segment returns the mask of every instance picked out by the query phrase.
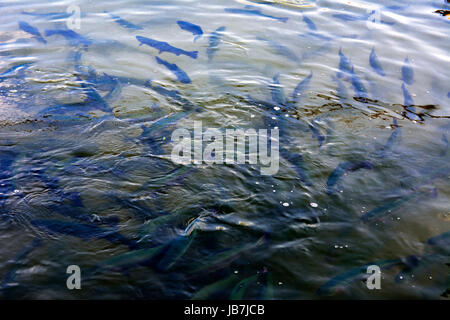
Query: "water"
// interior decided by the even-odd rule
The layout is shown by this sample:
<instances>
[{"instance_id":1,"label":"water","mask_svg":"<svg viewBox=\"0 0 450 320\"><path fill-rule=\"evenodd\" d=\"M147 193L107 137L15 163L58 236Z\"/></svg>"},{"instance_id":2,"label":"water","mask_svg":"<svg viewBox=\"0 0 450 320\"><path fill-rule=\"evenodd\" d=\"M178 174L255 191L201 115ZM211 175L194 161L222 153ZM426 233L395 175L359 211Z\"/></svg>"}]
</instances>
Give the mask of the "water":
<instances>
[{"instance_id":1,"label":"water","mask_svg":"<svg viewBox=\"0 0 450 320\"><path fill-rule=\"evenodd\" d=\"M0 90L1 207L0 294L3 298L25 299L188 299L192 298L303 299L335 298L372 299L444 299L449 283L448 235L437 241L426 241L450 230L449 154L449 66L448 18L433 11L449 9L443 1L308 1L297 7L243 1L176 1L77 1L81 11L80 38L70 41L44 30L68 30L65 12L71 1L4 1L0 3ZM178 166L171 161L171 134L175 128L192 128L193 120L202 121L204 128L280 128L280 170L274 176L262 176L257 165L222 165ZM199 51L197 60L139 45L136 35L163 41L187 51ZM365 266L377 263L382 269L381 290L368 290L364 281ZM80 266L82 290L67 290L68 265ZM156 56L181 68L192 82L183 81L156 60ZM199 38L178 26L179 19L201 26L204 34ZM223 26L216 49L208 50L211 33ZM294 104L292 94L298 83L312 74L309 83L304 82ZM244 14L228 9L260 10L266 17ZM41 36L20 29L19 20L37 29ZM401 76L407 57L414 74ZM368 60L373 48L378 59L373 68ZM340 70L340 51L347 59L341 65L347 73ZM285 99L289 101L282 106L271 99ZM406 104L402 82L409 96Z\"/></svg>"}]
</instances>

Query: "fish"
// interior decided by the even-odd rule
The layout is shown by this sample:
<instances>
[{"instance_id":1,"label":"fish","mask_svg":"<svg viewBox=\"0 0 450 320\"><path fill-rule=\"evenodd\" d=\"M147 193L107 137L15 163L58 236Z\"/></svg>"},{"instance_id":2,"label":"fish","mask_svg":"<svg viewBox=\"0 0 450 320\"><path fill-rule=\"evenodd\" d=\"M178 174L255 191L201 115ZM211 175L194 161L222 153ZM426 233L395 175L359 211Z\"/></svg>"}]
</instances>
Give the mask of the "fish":
<instances>
[{"instance_id":1,"label":"fish","mask_svg":"<svg viewBox=\"0 0 450 320\"><path fill-rule=\"evenodd\" d=\"M256 274L242 280L238 283L237 283L233 289L230 294L230 299L233 300L242 300L244 299L244 295L249 286L253 284L258 280L259 276L260 275Z\"/></svg>"},{"instance_id":2,"label":"fish","mask_svg":"<svg viewBox=\"0 0 450 320\"><path fill-rule=\"evenodd\" d=\"M193 59L197 59L198 55L198 51L186 51L182 49L174 47L166 42L164 42L148 38L141 36L136 36L136 39L140 42L140 46L145 45L152 47L158 50L160 54L164 52L166 52L174 54L177 56L184 55L189 57Z\"/></svg>"},{"instance_id":3,"label":"fish","mask_svg":"<svg viewBox=\"0 0 450 320\"><path fill-rule=\"evenodd\" d=\"M304 79L297 84L293 91L292 96L294 103L298 103L299 102L301 97L307 89L313 76L313 72L311 71L310 70L310 74Z\"/></svg>"},{"instance_id":4,"label":"fish","mask_svg":"<svg viewBox=\"0 0 450 320\"><path fill-rule=\"evenodd\" d=\"M390 202L384 204L364 214L360 219L363 223L370 223L374 221L379 220L391 214L396 210L405 204L414 200L418 201L422 199L429 199L429 196L436 197L437 193L437 188L431 188L433 189L422 192L418 191L420 190L415 190L409 193Z\"/></svg>"},{"instance_id":5,"label":"fish","mask_svg":"<svg viewBox=\"0 0 450 320\"><path fill-rule=\"evenodd\" d=\"M281 147L280 148L280 155L292 165L300 180L301 181L307 186L311 186L312 184L309 178L305 168L305 162L302 155L299 153L295 153L291 152L285 148Z\"/></svg>"},{"instance_id":6,"label":"fish","mask_svg":"<svg viewBox=\"0 0 450 320\"><path fill-rule=\"evenodd\" d=\"M78 46L82 46L86 48L93 43L92 42L92 41L84 37L72 30L56 29L47 29L44 34L48 37L52 36L57 35L61 36L65 38L69 46L77 47Z\"/></svg>"},{"instance_id":7,"label":"fish","mask_svg":"<svg viewBox=\"0 0 450 320\"><path fill-rule=\"evenodd\" d=\"M334 194L338 191L340 179L344 176L350 172L354 172L361 169L374 169L374 165L370 161L366 160L364 161L360 161L356 162L350 161L344 162L339 164L336 168L329 176L327 180L327 186L326 184L328 194Z\"/></svg>"},{"instance_id":8,"label":"fish","mask_svg":"<svg viewBox=\"0 0 450 320\"><path fill-rule=\"evenodd\" d=\"M373 47L371 51L369 61L371 66L375 72L381 76L386 76L386 74L381 65L375 52L375 50Z\"/></svg>"},{"instance_id":9,"label":"fish","mask_svg":"<svg viewBox=\"0 0 450 320\"><path fill-rule=\"evenodd\" d=\"M355 92L355 97L365 99L362 101L365 101L368 97L367 90L362 81L356 74L354 71L353 67L352 69L351 78L351 82Z\"/></svg>"},{"instance_id":10,"label":"fish","mask_svg":"<svg viewBox=\"0 0 450 320\"><path fill-rule=\"evenodd\" d=\"M156 85L152 84L152 80L147 80L144 85L145 87L149 88L158 93L176 102L182 107L183 111L184 112L179 112L183 117L187 115L188 113L193 111L197 112L201 112L202 110L195 106L192 102L185 98L180 95L179 91L175 90L169 90L159 85ZM171 116L177 118L176 114Z\"/></svg>"},{"instance_id":11,"label":"fish","mask_svg":"<svg viewBox=\"0 0 450 320\"><path fill-rule=\"evenodd\" d=\"M208 48L206 50L209 62L211 62L222 40L223 34L223 33L226 29L227 28L223 26L218 28L210 34L208 42L209 42Z\"/></svg>"},{"instance_id":12,"label":"fish","mask_svg":"<svg viewBox=\"0 0 450 320\"><path fill-rule=\"evenodd\" d=\"M327 41L325 43L316 49L309 51L304 52L301 56L301 61L306 60L312 58L317 57L331 50L332 48L331 42Z\"/></svg>"},{"instance_id":13,"label":"fish","mask_svg":"<svg viewBox=\"0 0 450 320\"><path fill-rule=\"evenodd\" d=\"M149 208L140 206L136 204L130 199L127 197L114 193L110 193L109 195L108 193L108 198L120 205L121 207L129 209L132 209L133 213L135 213L138 217L144 221L144 222L148 220L152 217L152 213L150 209Z\"/></svg>"},{"instance_id":14,"label":"fish","mask_svg":"<svg viewBox=\"0 0 450 320\"><path fill-rule=\"evenodd\" d=\"M359 16L351 14L334 14L331 16L340 20L349 22L356 21L362 21L367 20L368 16Z\"/></svg>"},{"instance_id":15,"label":"fish","mask_svg":"<svg viewBox=\"0 0 450 320\"><path fill-rule=\"evenodd\" d=\"M196 268L189 272L190 275L186 278L194 278L205 275L212 272L219 270L225 267L238 258L244 253L249 251L255 249L265 243L267 236L265 235L260 238L254 243L250 243L239 245L233 248L211 256L204 259L202 265Z\"/></svg>"},{"instance_id":16,"label":"fish","mask_svg":"<svg viewBox=\"0 0 450 320\"><path fill-rule=\"evenodd\" d=\"M402 76L401 80L403 80L403 82L409 85L413 84L414 82L414 71L408 57L406 57L404 61L404 63L401 70Z\"/></svg>"},{"instance_id":17,"label":"fish","mask_svg":"<svg viewBox=\"0 0 450 320\"><path fill-rule=\"evenodd\" d=\"M349 285L353 282L357 280L363 279L369 276L367 272L367 268L372 265L376 265L382 269L387 269L391 268L395 266L399 266L403 265L403 260L398 258L394 259L382 260L369 263L362 266L351 269L334 277L321 286L317 291L318 296L327 296L332 295L338 292L339 288L345 287Z\"/></svg>"},{"instance_id":18,"label":"fish","mask_svg":"<svg viewBox=\"0 0 450 320\"><path fill-rule=\"evenodd\" d=\"M285 106L286 104L286 97L285 97L283 88L278 80L280 75L279 73L273 77L273 81L271 85L270 83L270 88L272 99L277 105L281 106Z\"/></svg>"},{"instance_id":19,"label":"fish","mask_svg":"<svg viewBox=\"0 0 450 320\"><path fill-rule=\"evenodd\" d=\"M337 86L336 90L336 94L341 102L342 103L344 103L345 100L348 99L349 95L346 87L344 83L336 76L332 76L332 81L334 81L335 82Z\"/></svg>"},{"instance_id":20,"label":"fish","mask_svg":"<svg viewBox=\"0 0 450 320\"><path fill-rule=\"evenodd\" d=\"M246 6L245 9L231 8L225 8L224 10L229 13L237 14L250 15L255 15L261 17L263 17L279 21L285 23L287 22L289 18L287 17L277 17L265 14L260 11L261 10L255 9L251 9L254 7L252 6Z\"/></svg>"},{"instance_id":21,"label":"fish","mask_svg":"<svg viewBox=\"0 0 450 320\"><path fill-rule=\"evenodd\" d=\"M48 42L43 38L41 34L37 28L32 26L28 23L24 21L19 21L19 25L20 29L32 35L39 41L45 44Z\"/></svg>"},{"instance_id":22,"label":"fish","mask_svg":"<svg viewBox=\"0 0 450 320\"><path fill-rule=\"evenodd\" d=\"M188 116L190 114L187 112L178 112L176 113L167 115L155 121L148 127L144 126L142 127L143 131L141 135L141 139L144 139L153 135L156 133L161 131L168 127L170 127L177 123L180 120Z\"/></svg>"},{"instance_id":23,"label":"fish","mask_svg":"<svg viewBox=\"0 0 450 320\"><path fill-rule=\"evenodd\" d=\"M330 41L334 39L331 37L329 37L318 32L314 32L310 31L304 34L300 34L299 37L308 39L309 38L314 38L325 41Z\"/></svg>"},{"instance_id":24,"label":"fish","mask_svg":"<svg viewBox=\"0 0 450 320\"><path fill-rule=\"evenodd\" d=\"M404 104L403 106L405 110L402 112L403 116L411 120L417 121L421 121L422 120L420 116L416 114L416 109L414 106L414 102L412 97L405 85L405 83L402 83L402 88L404 99Z\"/></svg>"},{"instance_id":25,"label":"fish","mask_svg":"<svg viewBox=\"0 0 450 320\"><path fill-rule=\"evenodd\" d=\"M173 73L181 83L183 83L187 84L192 82L188 75L181 69L175 64L172 64L156 56L155 58L158 64L159 64L163 65Z\"/></svg>"},{"instance_id":26,"label":"fish","mask_svg":"<svg viewBox=\"0 0 450 320\"><path fill-rule=\"evenodd\" d=\"M120 272L124 272L130 269L140 266L150 266L154 264L161 255L165 248L164 244L156 247L137 249L113 256L110 258L97 264L90 272L90 277L98 273L104 273L110 271Z\"/></svg>"},{"instance_id":27,"label":"fish","mask_svg":"<svg viewBox=\"0 0 450 320\"><path fill-rule=\"evenodd\" d=\"M16 77L20 75L33 64L29 62L27 63L25 63L19 64L8 69L1 73L0 74L0 82L2 82L7 78L14 76L16 76Z\"/></svg>"},{"instance_id":28,"label":"fish","mask_svg":"<svg viewBox=\"0 0 450 320\"><path fill-rule=\"evenodd\" d=\"M57 233L69 236L80 238L84 240L104 239L114 244L122 244L134 250L137 246L135 241L127 238L114 231L103 229L97 226L88 224L81 224L56 220L51 220L37 219L30 221L32 225L42 230L52 233Z\"/></svg>"},{"instance_id":29,"label":"fish","mask_svg":"<svg viewBox=\"0 0 450 320\"><path fill-rule=\"evenodd\" d=\"M48 107L40 111L37 115L38 117L47 118L51 117L54 120L71 122L72 119L76 123L80 121L84 121L92 118L89 112L96 110L101 110L108 114L104 117L112 116L112 109L99 93L95 89L92 84L82 81L82 79L78 78L81 87L86 97L84 101L79 103L65 104L60 104Z\"/></svg>"},{"instance_id":30,"label":"fish","mask_svg":"<svg viewBox=\"0 0 450 320\"><path fill-rule=\"evenodd\" d=\"M271 40L267 40L262 38L257 37L258 40L266 42L276 53L285 57L288 59L297 63L301 63L301 59L290 49L284 45L276 41Z\"/></svg>"},{"instance_id":31,"label":"fish","mask_svg":"<svg viewBox=\"0 0 450 320\"><path fill-rule=\"evenodd\" d=\"M164 213L155 218L147 220L142 224L140 228L139 233L140 242L148 238L153 236L155 232L159 229L163 227L168 228L168 227L180 224L188 220L189 216L187 213L182 211L183 212Z\"/></svg>"},{"instance_id":32,"label":"fish","mask_svg":"<svg viewBox=\"0 0 450 320\"><path fill-rule=\"evenodd\" d=\"M381 158L385 158L389 151L392 150L393 146L398 143L401 138L401 130L397 123L397 121L394 117L393 124L394 129L393 131L388 139L387 143L376 153L376 157L377 156Z\"/></svg>"},{"instance_id":33,"label":"fish","mask_svg":"<svg viewBox=\"0 0 450 320\"><path fill-rule=\"evenodd\" d=\"M173 240L168 244L167 250L157 265L157 270L164 272L170 270L178 260L180 258L186 253L195 238L197 230L197 226L199 222L201 217L198 217L189 224L183 233Z\"/></svg>"},{"instance_id":34,"label":"fish","mask_svg":"<svg viewBox=\"0 0 450 320\"><path fill-rule=\"evenodd\" d=\"M230 300L243 300L249 288L253 287L259 289L255 292L255 296L247 297L256 300L268 300L273 299L273 288L272 284L271 277L266 267L265 266L262 270L251 276L242 280L234 286L230 294Z\"/></svg>"},{"instance_id":35,"label":"fish","mask_svg":"<svg viewBox=\"0 0 450 320\"><path fill-rule=\"evenodd\" d=\"M346 74L350 75L353 71L353 67L350 59L345 56L342 51L342 48L340 48L339 51L340 62L339 63L339 68L340 72L337 73L337 77L339 78L343 78Z\"/></svg>"},{"instance_id":36,"label":"fish","mask_svg":"<svg viewBox=\"0 0 450 320\"><path fill-rule=\"evenodd\" d=\"M121 17L105 11L105 13L108 13L109 15L113 20L115 22L121 26L126 28L128 29L137 30L141 30L144 28L130 22L126 20L121 18Z\"/></svg>"},{"instance_id":37,"label":"fish","mask_svg":"<svg viewBox=\"0 0 450 320\"><path fill-rule=\"evenodd\" d=\"M310 18L305 15L303 15L303 20L306 24L308 28L309 29L315 31L317 30L317 28L315 24Z\"/></svg>"},{"instance_id":38,"label":"fish","mask_svg":"<svg viewBox=\"0 0 450 320\"><path fill-rule=\"evenodd\" d=\"M402 90L404 98L404 106L407 107L411 107L415 104L414 103L413 99L411 95L407 89L404 82L403 84L402 82ZM415 108L411 108L411 109L415 111Z\"/></svg>"},{"instance_id":39,"label":"fish","mask_svg":"<svg viewBox=\"0 0 450 320\"><path fill-rule=\"evenodd\" d=\"M450 267L450 265L448 262L448 255L444 255L441 253L434 250L435 252L425 254L421 256L416 255L412 255L404 258L404 268L396 275L395 280L396 283L400 283L406 280L410 279L414 280L415 276L422 275L429 272L431 268L437 265L446 265ZM448 242L445 246L445 243L441 248L448 251ZM447 281L450 280L450 277L447 277Z\"/></svg>"},{"instance_id":40,"label":"fish","mask_svg":"<svg viewBox=\"0 0 450 320\"><path fill-rule=\"evenodd\" d=\"M30 12L22 11L22 14L37 17L42 17L51 18L55 20L60 19L66 19L70 17L75 13L73 12L68 13L64 12L54 12L42 13Z\"/></svg>"},{"instance_id":41,"label":"fish","mask_svg":"<svg viewBox=\"0 0 450 320\"><path fill-rule=\"evenodd\" d=\"M449 249L448 248L450 247L450 231L448 231L440 235L432 237L427 240L427 244L434 246L436 246Z\"/></svg>"},{"instance_id":42,"label":"fish","mask_svg":"<svg viewBox=\"0 0 450 320\"><path fill-rule=\"evenodd\" d=\"M203 31L201 27L195 24L185 21L184 21L181 20L177 21L178 26L182 29L192 33L195 37L194 38L194 42L198 40L203 35Z\"/></svg>"},{"instance_id":43,"label":"fish","mask_svg":"<svg viewBox=\"0 0 450 320\"><path fill-rule=\"evenodd\" d=\"M232 275L206 286L201 289L192 296L190 300L202 300L213 299L219 296L225 296L226 293L228 293L229 288L235 285L240 279L237 274L232 274Z\"/></svg>"},{"instance_id":44,"label":"fish","mask_svg":"<svg viewBox=\"0 0 450 320\"><path fill-rule=\"evenodd\" d=\"M16 274L20 266L20 265L34 250L42 245L42 241L40 239L36 238L35 237L32 242L22 249L16 256L13 261L13 266L7 273L0 284L0 289L3 290L7 288L8 288L15 279Z\"/></svg>"},{"instance_id":45,"label":"fish","mask_svg":"<svg viewBox=\"0 0 450 320\"><path fill-rule=\"evenodd\" d=\"M326 138L314 124L316 121L317 120L313 120L309 126L310 129L312 133L312 137L317 139L319 143L319 147L321 147L326 139Z\"/></svg>"},{"instance_id":46,"label":"fish","mask_svg":"<svg viewBox=\"0 0 450 320\"><path fill-rule=\"evenodd\" d=\"M396 276L395 278L395 282L398 283L405 279L407 274L411 273L412 270L418 267L420 263L421 257L416 255L412 255L405 258L404 261L405 266L404 267Z\"/></svg>"}]
</instances>

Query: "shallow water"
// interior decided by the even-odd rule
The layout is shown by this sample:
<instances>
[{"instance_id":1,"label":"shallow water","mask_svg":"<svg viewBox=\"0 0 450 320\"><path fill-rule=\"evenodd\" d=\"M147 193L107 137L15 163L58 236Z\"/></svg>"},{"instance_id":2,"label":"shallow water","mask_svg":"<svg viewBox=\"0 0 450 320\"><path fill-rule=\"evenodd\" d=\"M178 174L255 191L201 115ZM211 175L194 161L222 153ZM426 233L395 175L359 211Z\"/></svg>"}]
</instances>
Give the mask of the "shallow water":
<instances>
[{"instance_id":1,"label":"shallow water","mask_svg":"<svg viewBox=\"0 0 450 320\"><path fill-rule=\"evenodd\" d=\"M303 299L341 298L364 299L444 299L449 284L450 170L448 145L450 123L449 18L434 11L449 8L443 1L306 1L300 6L271 5L241 0L177 1L78 1L81 14L79 38L71 41L45 30L68 30L66 11L71 1L0 1L0 148L1 152L0 191L0 297L16 299L188 299L192 298ZM177 165L171 161L171 133L177 128L192 128L194 121L202 121L204 128L231 129L280 128L280 169L274 176L262 176L258 165ZM164 52L139 43L136 35L158 40L187 51L198 51L198 59ZM373 264L382 267L381 290L369 290L364 282L365 266ZM67 290L67 266L78 265L82 273L82 290ZM154 57L179 66L192 82L184 83ZM179 19L201 26L204 34L198 38L177 25ZM210 50L211 33L224 26L216 47ZM310 80L293 102L293 92L297 85L311 74ZM21 20L36 28L42 37L20 29ZM258 10L266 16L251 15L228 9ZM370 64L372 49L383 71ZM59 224L60 233L50 229L49 220ZM414 75L403 72L407 58Z\"/></svg>"}]
</instances>

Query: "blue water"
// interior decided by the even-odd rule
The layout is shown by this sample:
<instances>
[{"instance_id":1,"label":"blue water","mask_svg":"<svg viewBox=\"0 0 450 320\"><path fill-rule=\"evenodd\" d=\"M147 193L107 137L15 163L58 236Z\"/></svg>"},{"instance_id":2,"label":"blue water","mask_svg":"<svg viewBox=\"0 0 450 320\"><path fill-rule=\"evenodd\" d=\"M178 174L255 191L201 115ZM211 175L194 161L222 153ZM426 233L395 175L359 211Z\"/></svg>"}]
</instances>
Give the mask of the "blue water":
<instances>
[{"instance_id":1,"label":"blue water","mask_svg":"<svg viewBox=\"0 0 450 320\"><path fill-rule=\"evenodd\" d=\"M4 1L0 2L0 226L0 297L10 299L447 299L449 285L450 175L448 142L450 125L449 44L450 5L442 1L293 1L296 5L255 1L124 1ZM256 165L178 165L171 160L171 133L178 128L193 129L193 121L202 121L203 127L220 129L280 128L280 169L274 176L263 176ZM377 264L382 270L381 290L369 290L365 282L367 265ZM81 290L67 290L67 266L78 265L81 270ZM80 9L80 16L66 13L70 4ZM152 39L160 42L144 42L137 39Z\"/></svg>"}]
</instances>

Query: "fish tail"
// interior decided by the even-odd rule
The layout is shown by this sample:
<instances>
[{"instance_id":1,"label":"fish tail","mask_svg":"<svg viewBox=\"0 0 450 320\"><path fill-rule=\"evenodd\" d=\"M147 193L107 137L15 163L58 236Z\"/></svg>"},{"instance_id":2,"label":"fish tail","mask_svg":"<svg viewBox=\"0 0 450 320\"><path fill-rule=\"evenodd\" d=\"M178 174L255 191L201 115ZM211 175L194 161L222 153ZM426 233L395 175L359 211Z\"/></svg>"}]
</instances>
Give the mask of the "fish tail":
<instances>
[{"instance_id":1,"label":"fish tail","mask_svg":"<svg viewBox=\"0 0 450 320\"><path fill-rule=\"evenodd\" d=\"M188 56L194 59L197 59L198 55L198 51L190 51L192 52L188 52Z\"/></svg>"}]
</instances>

